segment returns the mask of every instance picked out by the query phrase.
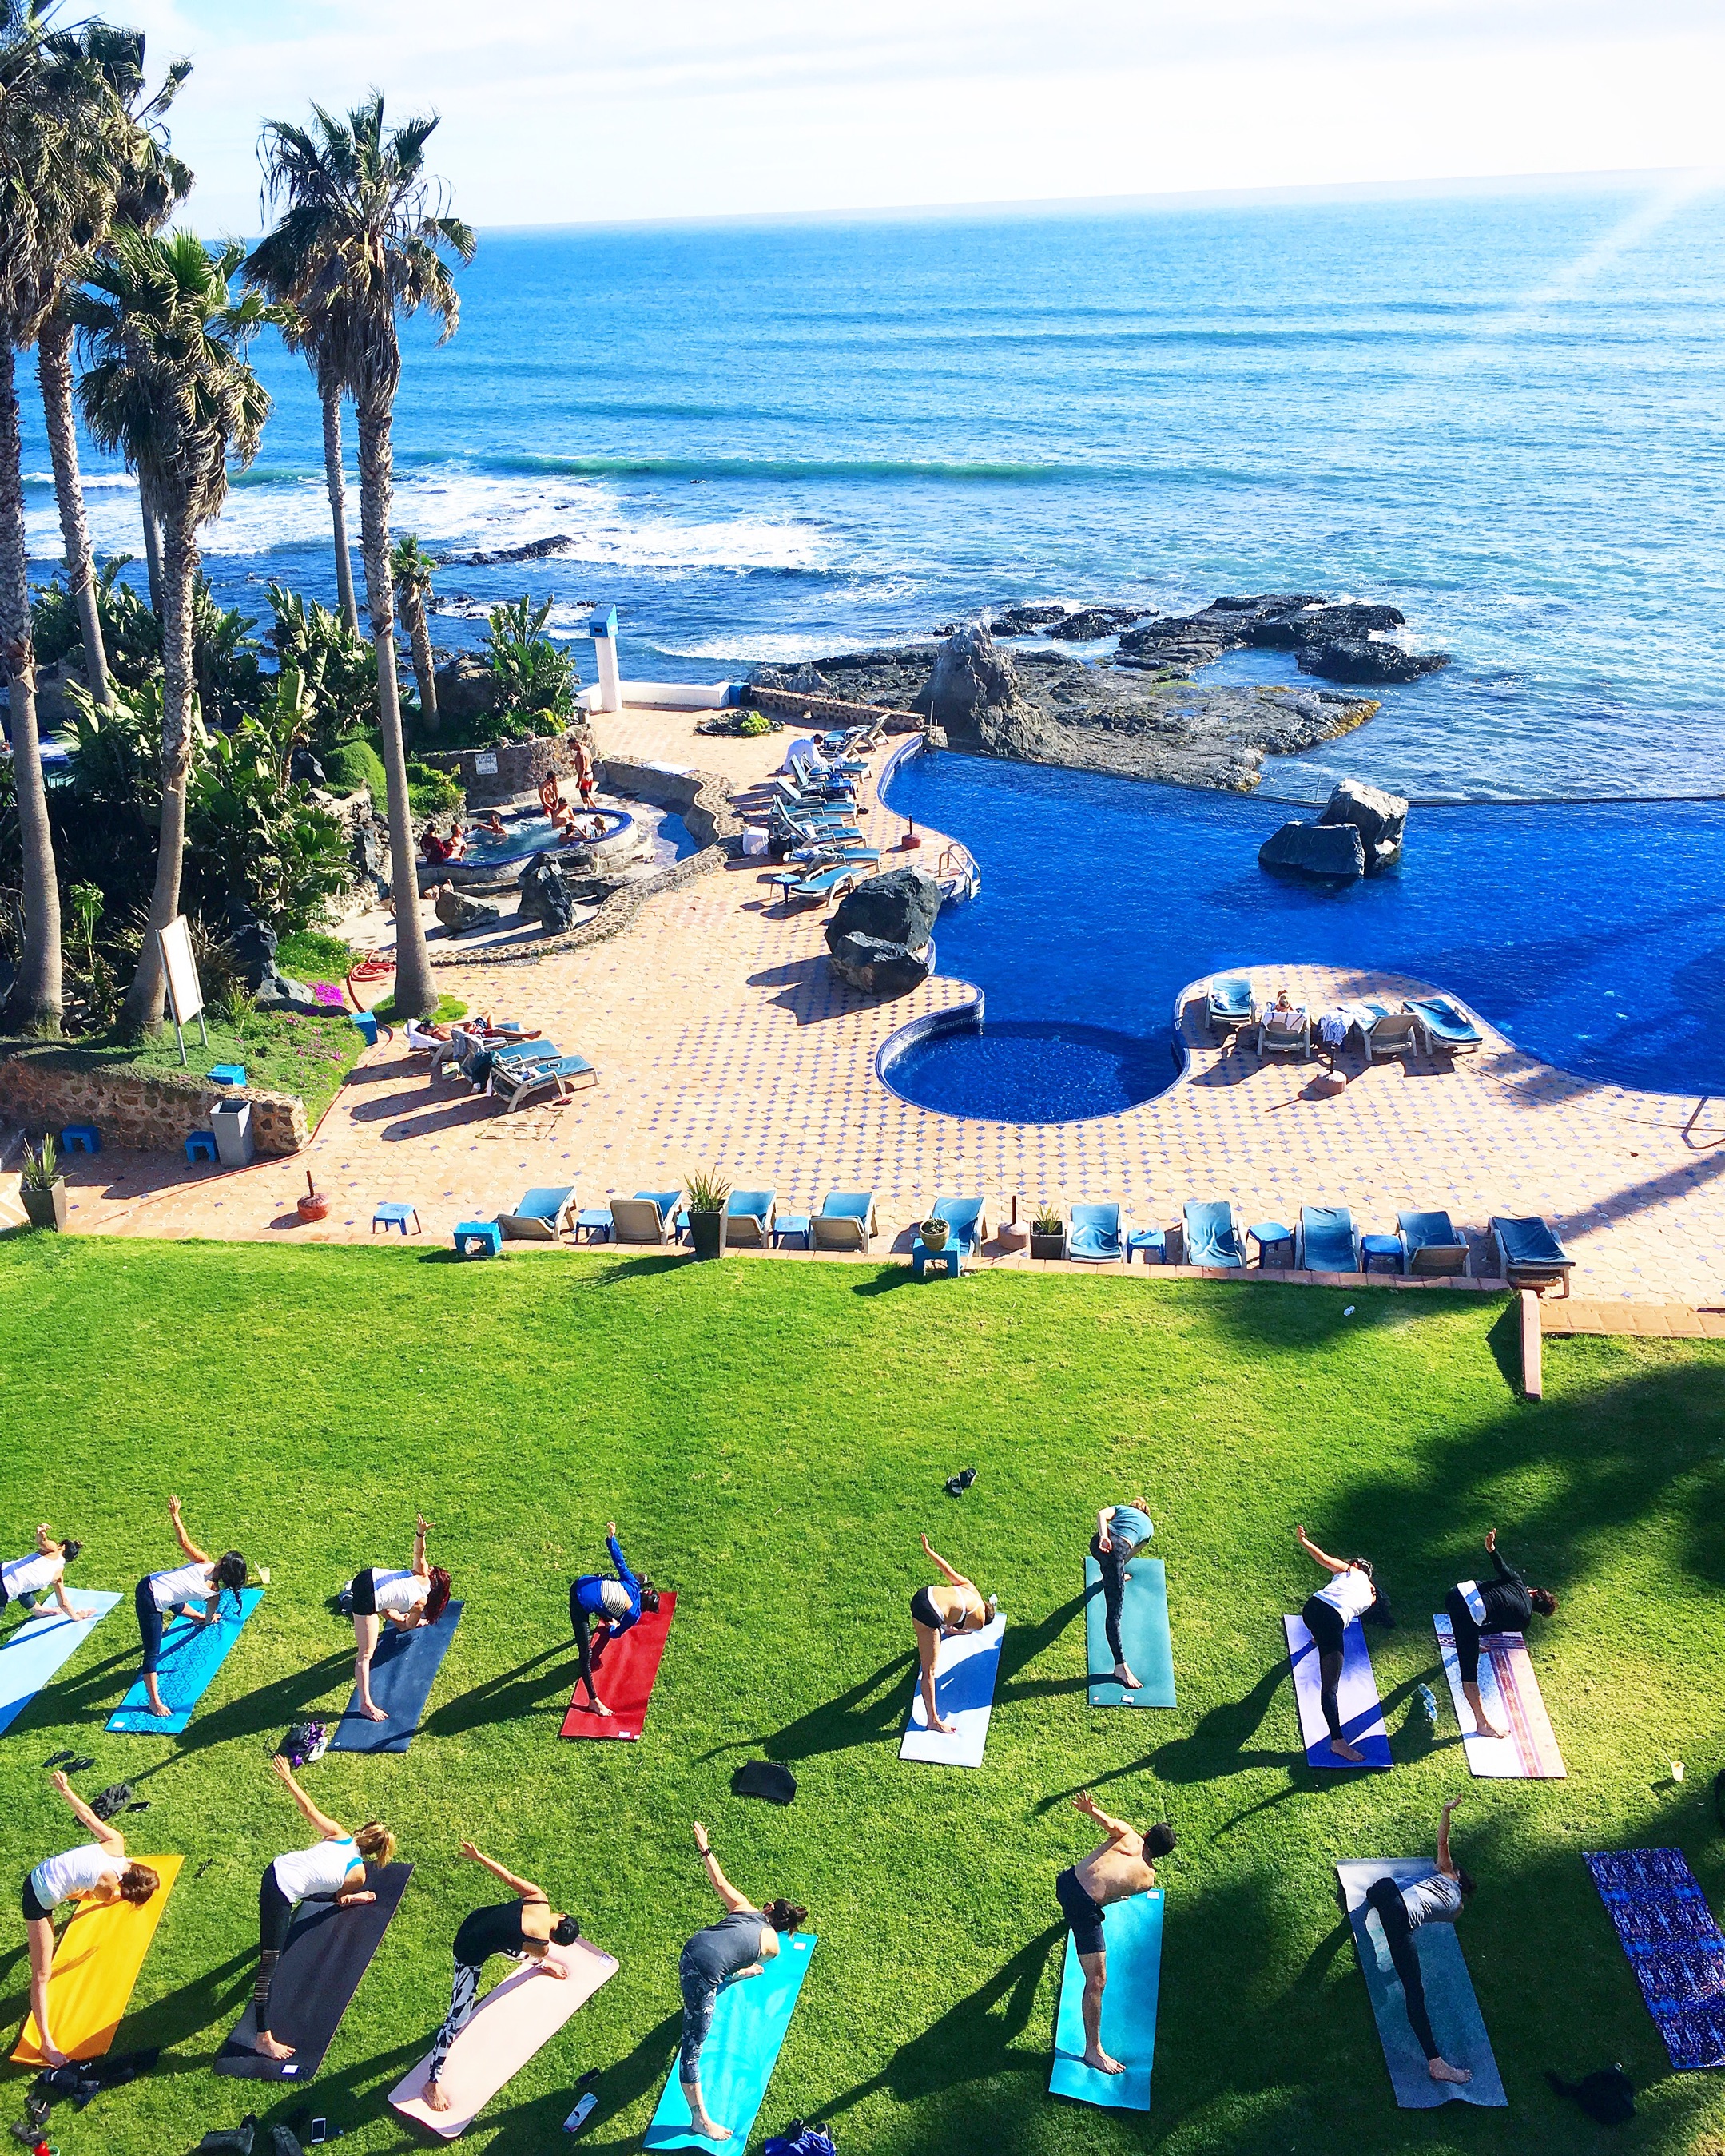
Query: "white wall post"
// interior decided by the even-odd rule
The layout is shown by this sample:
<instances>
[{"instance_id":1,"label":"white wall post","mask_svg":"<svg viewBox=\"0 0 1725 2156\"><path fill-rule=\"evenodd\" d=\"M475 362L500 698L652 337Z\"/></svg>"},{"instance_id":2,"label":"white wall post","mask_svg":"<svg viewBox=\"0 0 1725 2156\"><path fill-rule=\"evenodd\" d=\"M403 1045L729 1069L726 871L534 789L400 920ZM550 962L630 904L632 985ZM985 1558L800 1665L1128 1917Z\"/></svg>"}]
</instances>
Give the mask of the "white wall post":
<instances>
[{"instance_id":1,"label":"white wall post","mask_svg":"<svg viewBox=\"0 0 1725 2156\"><path fill-rule=\"evenodd\" d=\"M598 608L590 619L589 626L595 648L599 694L598 708L607 712L620 711L624 705L616 646L617 609L614 604Z\"/></svg>"}]
</instances>

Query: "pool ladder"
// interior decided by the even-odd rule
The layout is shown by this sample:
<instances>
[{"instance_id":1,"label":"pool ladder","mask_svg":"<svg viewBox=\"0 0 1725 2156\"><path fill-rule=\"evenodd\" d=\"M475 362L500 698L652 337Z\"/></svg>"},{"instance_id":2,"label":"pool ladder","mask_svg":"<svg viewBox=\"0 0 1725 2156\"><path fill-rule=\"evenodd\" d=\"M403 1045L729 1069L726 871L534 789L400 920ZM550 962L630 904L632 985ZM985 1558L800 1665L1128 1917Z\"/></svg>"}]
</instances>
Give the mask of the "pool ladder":
<instances>
[{"instance_id":1,"label":"pool ladder","mask_svg":"<svg viewBox=\"0 0 1725 2156\"><path fill-rule=\"evenodd\" d=\"M981 880L980 870L973 857L961 841L949 841L940 855L935 872L947 901L969 900L978 892Z\"/></svg>"}]
</instances>

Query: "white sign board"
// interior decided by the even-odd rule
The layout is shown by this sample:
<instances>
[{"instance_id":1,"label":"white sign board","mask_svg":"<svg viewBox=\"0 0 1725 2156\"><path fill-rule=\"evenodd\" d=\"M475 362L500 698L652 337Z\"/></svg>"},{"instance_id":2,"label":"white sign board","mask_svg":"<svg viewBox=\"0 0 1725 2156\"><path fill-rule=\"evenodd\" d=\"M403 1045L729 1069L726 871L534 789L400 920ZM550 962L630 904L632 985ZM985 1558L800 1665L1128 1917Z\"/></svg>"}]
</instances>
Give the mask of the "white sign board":
<instances>
[{"instance_id":1,"label":"white sign board","mask_svg":"<svg viewBox=\"0 0 1725 2156\"><path fill-rule=\"evenodd\" d=\"M476 776L495 776L497 772L497 759L495 752L482 752L475 754L475 769Z\"/></svg>"},{"instance_id":2,"label":"white sign board","mask_svg":"<svg viewBox=\"0 0 1725 2156\"><path fill-rule=\"evenodd\" d=\"M172 1013L177 1026L189 1023L204 1008L202 991L185 917L181 915L159 932Z\"/></svg>"}]
</instances>

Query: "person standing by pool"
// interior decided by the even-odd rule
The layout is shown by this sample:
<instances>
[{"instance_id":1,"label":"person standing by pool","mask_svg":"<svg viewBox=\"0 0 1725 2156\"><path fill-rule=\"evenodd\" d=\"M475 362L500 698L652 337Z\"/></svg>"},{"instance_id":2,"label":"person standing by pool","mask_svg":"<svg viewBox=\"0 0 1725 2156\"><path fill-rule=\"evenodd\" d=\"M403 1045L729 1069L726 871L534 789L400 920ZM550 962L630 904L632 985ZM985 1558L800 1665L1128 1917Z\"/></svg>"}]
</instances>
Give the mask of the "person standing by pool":
<instances>
[{"instance_id":1,"label":"person standing by pool","mask_svg":"<svg viewBox=\"0 0 1725 2156\"><path fill-rule=\"evenodd\" d=\"M1532 1614L1551 1616L1557 1609L1557 1596L1544 1588L1527 1588L1522 1573L1509 1565L1497 1552L1495 1527L1487 1531L1484 1547L1493 1560L1497 1577L1486 1582L1466 1581L1451 1589L1445 1596L1445 1610L1450 1618L1464 1697L1471 1710L1477 1735L1502 1739L1509 1734L1488 1721L1482 1707L1477 1682L1481 1635L1487 1632L1523 1631Z\"/></svg>"},{"instance_id":2,"label":"person standing by pool","mask_svg":"<svg viewBox=\"0 0 1725 2156\"><path fill-rule=\"evenodd\" d=\"M1099 1512L1097 1533L1091 1539L1090 1552L1101 1568L1105 1599L1106 1640L1114 1660L1113 1679L1128 1691L1139 1690L1139 1682L1126 1661L1121 1635L1121 1620L1128 1563L1137 1549L1154 1535L1145 1499L1139 1497L1130 1505L1112 1506Z\"/></svg>"},{"instance_id":3,"label":"person standing by pool","mask_svg":"<svg viewBox=\"0 0 1725 2156\"><path fill-rule=\"evenodd\" d=\"M172 1712L162 1697L158 1680L165 1615L181 1609L206 1627L218 1622L222 1593L238 1594L244 1587L249 1568L242 1553L231 1549L215 1559L191 1542L184 1528L180 1498L171 1495L168 1511L177 1541L188 1563L173 1569L151 1573L139 1580L135 1589L135 1606L143 1650L141 1674L151 1715L167 1718ZM199 1616L187 1605L201 1599L206 1606Z\"/></svg>"},{"instance_id":4,"label":"person standing by pool","mask_svg":"<svg viewBox=\"0 0 1725 2156\"><path fill-rule=\"evenodd\" d=\"M447 1569L429 1565L425 1543L430 1524L418 1514L411 1567L404 1571L372 1567L355 1575L350 1588L350 1609L356 1635L355 1676L361 1714L372 1722L388 1721L389 1714L373 1702L371 1688L371 1668L382 1623L388 1621L400 1633L437 1622L449 1601L452 1583Z\"/></svg>"},{"instance_id":5,"label":"person standing by pool","mask_svg":"<svg viewBox=\"0 0 1725 2156\"><path fill-rule=\"evenodd\" d=\"M1172 1824L1160 1822L1142 1835L1127 1823L1108 1815L1086 1791L1074 1799L1074 1807L1101 1829L1106 1838L1086 1858L1057 1875L1055 1895L1070 1933L1085 1981L1081 2007L1085 2038L1084 2063L1096 2071L1111 2075L1124 2071L1123 2065L1101 2048L1101 2015L1106 1978L1105 1908L1156 1886L1154 1858L1166 1855L1176 1846L1177 1835Z\"/></svg>"},{"instance_id":6,"label":"person standing by pool","mask_svg":"<svg viewBox=\"0 0 1725 2156\"><path fill-rule=\"evenodd\" d=\"M78 1540L55 1541L45 1523L39 1523L35 1531L35 1549L26 1556L0 1563L0 1610L28 1597L39 1598L51 1590L64 1615L75 1621L87 1620L95 1614L93 1609L74 1608L67 1597L64 1578L65 1568L80 1556L83 1545Z\"/></svg>"},{"instance_id":7,"label":"person standing by pool","mask_svg":"<svg viewBox=\"0 0 1725 2156\"><path fill-rule=\"evenodd\" d=\"M935 1667L940 1639L985 1630L996 1615L996 1597L983 1598L976 1586L935 1553L925 1532L921 1537L922 1550L943 1576L944 1584L917 1588L910 1602L919 1657L921 1689L929 1729L942 1734L953 1734L958 1724L942 1719L936 1710Z\"/></svg>"},{"instance_id":8,"label":"person standing by pool","mask_svg":"<svg viewBox=\"0 0 1725 2156\"><path fill-rule=\"evenodd\" d=\"M660 1598L650 1578L638 1578L629 1568L618 1540L616 1522L607 1524L607 1548L616 1570L615 1575L594 1573L578 1576L570 1588L569 1610L580 1667L576 1689L585 1684L593 1712L608 1718L614 1712L598 1698L593 1676L604 1645L634 1627L644 1610L657 1612ZM593 1618L603 1620L597 1649L592 1641L591 1627Z\"/></svg>"},{"instance_id":9,"label":"person standing by pool","mask_svg":"<svg viewBox=\"0 0 1725 2156\"><path fill-rule=\"evenodd\" d=\"M1394 1968L1403 1989L1409 2022L1426 2057L1428 2074L1434 2082L1464 2085L1471 2080L1471 2071L1449 2063L1442 2056L1435 2038L1426 2007L1419 1956L1412 1934L1428 1922L1453 1922L1476 1889L1474 1879L1452 1861L1450 1841L1450 1815L1460 1798L1448 1799L1442 1808L1437 1840L1435 1874L1401 1887L1389 1876L1374 1880L1366 1893L1366 1905L1378 1913Z\"/></svg>"},{"instance_id":10,"label":"person standing by pool","mask_svg":"<svg viewBox=\"0 0 1725 2156\"><path fill-rule=\"evenodd\" d=\"M1328 1556L1311 1542L1301 1525L1295 1530L1300 1548L1332 1575L1329 1584L1309 1595L1300 1614L1319 1656L1321 1707L1329 1733L1331 1751L1351 1763L1359 1763L1364 1755L1344 1738L1339 1716L1338 1687L1344 1661L1346 1627L1350 1620L1370 1618L1386 1626L1392 1621L1388 1604L1377 1584L1369 1559L1340 1560Z\"/></svg>"},{"instance_id":11,"label":"person standing by pool","mask_svg":"<svg viewBox=\"0 0 1725 2156\"><path fill-rule=\"evenodd\" d=\"M714 1892L726 1906L727 1915L696 1933L682 1949L679 1970L683 2009L678 2075L691 2116L691 2130L701 2138L722 2142L732 2138L732 2129L713 2122L706 2110L699 2078L700 2056L711 2025L720 1990L730 1984L762 1975L767 1962L779 1956L781 1935L795 1933L807 1920L807 1909L780 1897L758 1908L730 1884L711 1850L706 1828L697 1820L693 1828L695 1842Z\"/></svg>"},{"instance_id":12,"label":"person standing by pool","mask_svg":"<svg viewBox=\"0 0 1725 2156\"><path fill-rule=\"evenodd\" d=\"M27 1926L30 1974L30 2002L44 2056L51 2067L66 2064L68 2056L53 2044L49 2016L49 1989L54 1950L54 1911L69 1898L100 1904L122 1899L138 1906L147 1902L160 1885L159 1875L151 1866L127 1860L124 1838L111 1823L102 1820L74 1792L64 1773L57 1771L51 1778L54 1787L93 1840L90 1843L44 1860L27 1876L22 1891L22 1911Z\"/></svg>"},{"instance_id":13,"label":"person standing by pool","mask_svg":"<svg viewBox=\"0 0 1725 2156\"><path fill-rule=\"evenodd\" d=\"M573 746L577 770L577 784L583 806L589 810L593 807L596 786L594 767L591 750L584 741L577 739Z\"/></svg>"}]
</instances>

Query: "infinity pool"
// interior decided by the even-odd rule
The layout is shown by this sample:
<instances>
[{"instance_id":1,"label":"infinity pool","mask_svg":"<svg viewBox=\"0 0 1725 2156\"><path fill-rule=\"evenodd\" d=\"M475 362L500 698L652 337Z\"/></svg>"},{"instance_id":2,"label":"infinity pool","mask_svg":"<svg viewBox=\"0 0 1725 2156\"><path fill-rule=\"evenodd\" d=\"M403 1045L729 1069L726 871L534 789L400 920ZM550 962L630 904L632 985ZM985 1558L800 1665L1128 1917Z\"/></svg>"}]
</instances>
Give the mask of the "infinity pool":
<instances>
[{"instance_id":1,"label":"infinity pool","mask_svg":"<svg viewBox=\"0 0 1725 2156\"><path fill-rule=\"evenodd\" d=\"M891 1066L890 1083L922 1106L989 1119L1052 1122L1117 1111L1165 1089L1175 1075L1171 1019L1174 998L1186 983L1219 969L1245 971L1273 993L1276 965L1299 962L1400 972L1454 991L1531 1054L1584 1077L1684 1095L1725 1093L1725 804L1457 805L1412 809L1401 866L1340 891L1296 883L1259 869L1257 847L1296 810L1281 803L946 753L916 757L896 768L886 793L892 809L965 841L983 869L980 896L943 910L937 930L939 971L976 983L987 998L983 1029L918 1043Z\"/></svg>"}]
</instances>

